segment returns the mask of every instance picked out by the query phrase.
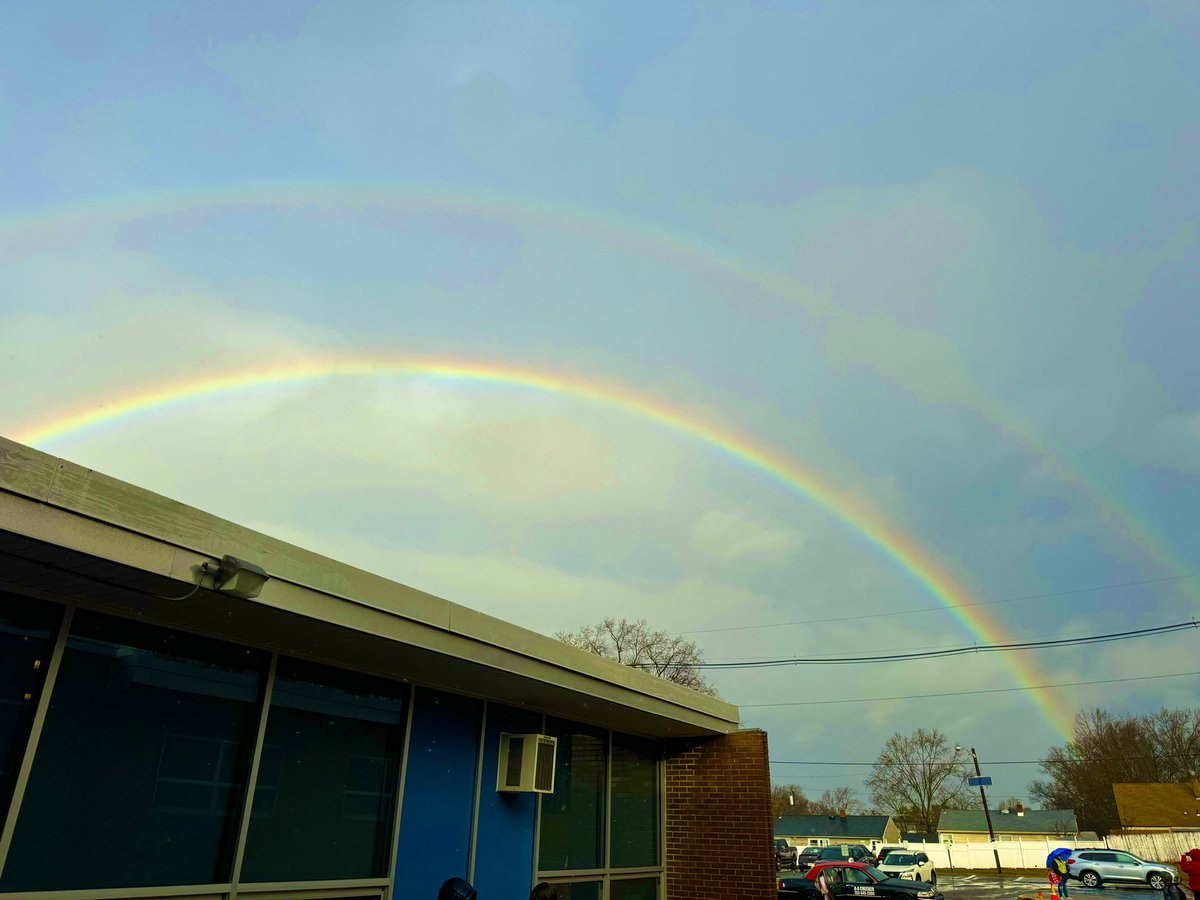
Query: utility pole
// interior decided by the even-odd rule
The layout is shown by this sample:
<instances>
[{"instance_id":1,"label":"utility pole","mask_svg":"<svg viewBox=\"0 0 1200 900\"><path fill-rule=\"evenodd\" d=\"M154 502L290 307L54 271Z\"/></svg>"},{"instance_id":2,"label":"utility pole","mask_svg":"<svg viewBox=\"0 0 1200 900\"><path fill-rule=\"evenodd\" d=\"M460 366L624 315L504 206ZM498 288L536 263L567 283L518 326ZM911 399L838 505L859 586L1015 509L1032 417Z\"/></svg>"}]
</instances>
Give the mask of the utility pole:
<instances>
[{"instance_id":1,"label":"utility pole","mask_svg":"<svg viewBox=\"0 0 1200 900\"><path fill-rule=\"evenodd\" d=\"M989 837L994 853L997 873L1001 873L1002 869L994 832L991 818L986 797L985 786L981 783L979 787L986 822L988 829ZM977 778L982 778L979 762L975 747L971 747L970 750L973 760Z\"/></svg>"}]
</instances>

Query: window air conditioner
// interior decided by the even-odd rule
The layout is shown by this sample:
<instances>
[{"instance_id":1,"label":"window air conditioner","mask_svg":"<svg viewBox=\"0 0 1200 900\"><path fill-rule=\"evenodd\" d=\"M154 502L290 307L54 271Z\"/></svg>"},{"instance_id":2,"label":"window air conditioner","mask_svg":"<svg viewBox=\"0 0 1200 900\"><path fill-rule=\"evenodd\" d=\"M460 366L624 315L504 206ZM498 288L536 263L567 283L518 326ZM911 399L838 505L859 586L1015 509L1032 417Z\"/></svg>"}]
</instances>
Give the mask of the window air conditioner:
<instances>
[{"instance_id":1,"label":"window air conditioner","mask_svg":"<svg viewBox=\"0 0 1200 900\"><path fill-rule=\"evenodd\" d=\"M517 734L501 733L497 781L497 792L517 792L552 793L554 789L555 761L557 738L539 734Z\"/></svg>"}]
</instances>

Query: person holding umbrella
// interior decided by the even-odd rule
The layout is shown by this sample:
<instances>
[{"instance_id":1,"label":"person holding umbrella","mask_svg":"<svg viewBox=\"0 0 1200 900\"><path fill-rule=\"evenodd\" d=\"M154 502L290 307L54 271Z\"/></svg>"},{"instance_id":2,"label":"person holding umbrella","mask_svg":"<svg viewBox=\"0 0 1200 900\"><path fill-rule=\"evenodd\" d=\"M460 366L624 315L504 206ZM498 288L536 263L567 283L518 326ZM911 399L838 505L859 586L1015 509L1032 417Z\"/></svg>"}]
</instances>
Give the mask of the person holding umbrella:
<instances>
[{"instance_id":1,"label":"person holding umbrella","mask_svg":"<svg viewBox=\"0 0 1200 900\"><path fill-rule=\"evenodd\" d=\"M1070 850L1066 848L1060 848L1053 851L1047 858L1047 868L1049 872L1049 881L1055 893L1060 900L1066 900L1069 896L1067 884L1068 872L1067 860L1070 856Z\"/></svg>"}]
</instances>

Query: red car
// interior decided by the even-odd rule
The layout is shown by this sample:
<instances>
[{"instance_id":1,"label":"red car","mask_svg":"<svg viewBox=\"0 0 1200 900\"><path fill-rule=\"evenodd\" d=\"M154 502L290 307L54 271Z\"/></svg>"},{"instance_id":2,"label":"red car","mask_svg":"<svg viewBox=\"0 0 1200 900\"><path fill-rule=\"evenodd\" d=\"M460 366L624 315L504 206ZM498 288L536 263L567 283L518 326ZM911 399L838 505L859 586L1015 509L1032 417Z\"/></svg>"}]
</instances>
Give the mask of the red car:
<instances>
[{"instance_id":1,"label":"red car","mask_svg":"<svg viewBox=\"0 0 1200 900\"><path fill-rule=\"evenodd\" d=\"M824 873L832 897L873 897L885 900L939 900L942 896L935 887L927 883L891 878L872 865L848 861L819 862L801 876L780 878L778 882L778 900L821 900L822 896L818 879Z\"/></svg>"}]
</instances>

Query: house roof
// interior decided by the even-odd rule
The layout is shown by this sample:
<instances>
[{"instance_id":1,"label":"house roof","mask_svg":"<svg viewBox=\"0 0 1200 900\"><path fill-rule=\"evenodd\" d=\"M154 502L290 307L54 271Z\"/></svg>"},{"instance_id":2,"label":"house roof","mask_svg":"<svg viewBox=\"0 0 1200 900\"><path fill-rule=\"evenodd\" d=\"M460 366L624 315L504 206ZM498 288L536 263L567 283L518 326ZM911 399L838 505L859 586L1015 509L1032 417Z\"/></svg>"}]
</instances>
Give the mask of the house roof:
<instances>
[{"instance_id":1,"label":"house roof","mask_svg":"<svg viewBox=\"0 0 1200 900\"><path fill-rule=\"evenodd\" d=\"M831 815L782 816L776 822L774 834L778 836L847 838L866 838L883 839L885 830L890 822L890 817L883 815L853 815L842 817Z\"/></svg>"},{"instance_id":2,"label":"house roof","mask_svg":"<svg viewBox=\"0 0 1200 900\"><path fill-rule=\"evenodd\" d=\"M1024 815L1018 815L1015 811L1004 812L992 809L991 814L994 831L998 833L1022 833L1055 834L1063 832L1077 833L1078 828L1074 810L1025 810ZM946 810L941 813L938 825L938 832L973 832L986 833L988 829L983 810Z\"/></svg>"},{"instance_id":3,"label":"house roof","mask_svg":"<svg viewBox=\"0 0 1200 900\"><path fill-rule=\"evenodd\" d=\"M1170 827L1200 830L1200 783L1124 783L1112 785L1121 826L1125 828L1150 827Z\"/></svg>"}]
</instances>

